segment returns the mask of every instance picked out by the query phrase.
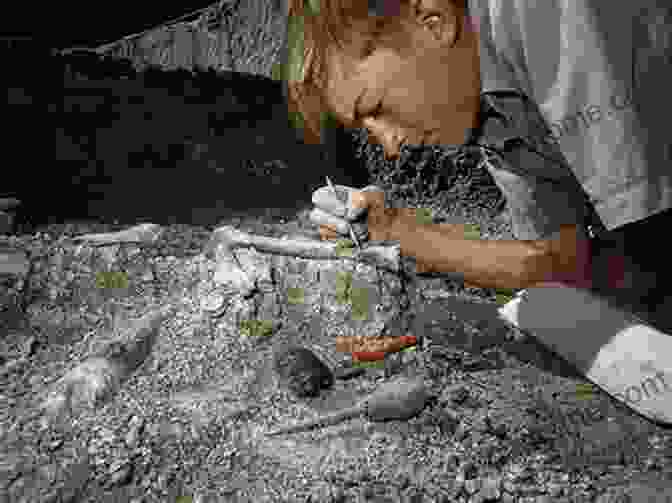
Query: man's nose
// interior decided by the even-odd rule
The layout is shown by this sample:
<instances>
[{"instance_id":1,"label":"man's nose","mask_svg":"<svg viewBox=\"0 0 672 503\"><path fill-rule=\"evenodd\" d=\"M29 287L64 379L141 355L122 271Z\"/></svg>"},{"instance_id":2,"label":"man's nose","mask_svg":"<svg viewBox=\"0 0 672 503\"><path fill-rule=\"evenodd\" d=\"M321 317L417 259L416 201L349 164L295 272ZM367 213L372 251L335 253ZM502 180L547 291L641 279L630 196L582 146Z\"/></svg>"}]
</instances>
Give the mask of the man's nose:
<instances>
[{"instance_id":1,"label":"man's nose","mask_svg":"<svg viewBox=\"0 0 672 503\"><path fill-rule=\"evenodd\" d=\"M389 160L396 160L400 155L401 144L404 142L404 137L399 129L392 126L376 118L368 117L363 119L363 124L369 132L383 146L385 158Z\"/></svg>"}]
</instances>

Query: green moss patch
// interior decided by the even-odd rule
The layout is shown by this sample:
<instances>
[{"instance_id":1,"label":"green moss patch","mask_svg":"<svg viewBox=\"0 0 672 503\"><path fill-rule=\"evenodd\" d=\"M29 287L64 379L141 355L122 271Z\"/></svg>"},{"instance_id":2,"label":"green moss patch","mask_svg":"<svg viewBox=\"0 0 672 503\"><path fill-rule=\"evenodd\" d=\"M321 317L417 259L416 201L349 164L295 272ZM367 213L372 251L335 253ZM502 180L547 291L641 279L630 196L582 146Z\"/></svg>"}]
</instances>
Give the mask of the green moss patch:
<instances>
[{"instance_id":1,"label":"green moss patch","mask_svg":"<svg viewBox=\"0 0 672 503\"><path fill-rule=\"evenodd\" d=\"M270 336L273 332L273 322L269 320L245 320L241 322L239 327L242 335L249 337L256 336Z\"/></svg>"}]
</instances>

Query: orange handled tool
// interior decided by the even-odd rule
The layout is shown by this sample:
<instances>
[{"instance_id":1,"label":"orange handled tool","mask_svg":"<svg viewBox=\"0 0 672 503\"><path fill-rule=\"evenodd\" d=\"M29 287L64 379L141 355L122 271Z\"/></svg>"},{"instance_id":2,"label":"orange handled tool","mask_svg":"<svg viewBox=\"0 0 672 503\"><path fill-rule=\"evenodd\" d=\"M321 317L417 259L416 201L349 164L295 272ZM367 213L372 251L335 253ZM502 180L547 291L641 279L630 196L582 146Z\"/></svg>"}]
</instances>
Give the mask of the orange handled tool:
<instances>
[{"instance_id":1,"label":"orange handled tool","mask_svg":"<svg viewBox=\"0 0 672 503\"><path fill-rule=\"evenodd\" d=\"M380 351L385 352L397 352L405 347L417 344L417 337L410 335L404 336L370 337L353 336L351 337L340 336L336 338L336 350L343 352L376 352Z\"/></svg>"},{"instance_id":2,"label":"orange handled tool","mask_svg":"<svg viewBox=\"0 0 672 503\"><path fill-rule=\"evenodd\" d=\"M373 361L383 361L385 358L385 356L390 353L383 351L377 352L352 352L352 358L354 362Z\"/></svg>"}]
</instances>

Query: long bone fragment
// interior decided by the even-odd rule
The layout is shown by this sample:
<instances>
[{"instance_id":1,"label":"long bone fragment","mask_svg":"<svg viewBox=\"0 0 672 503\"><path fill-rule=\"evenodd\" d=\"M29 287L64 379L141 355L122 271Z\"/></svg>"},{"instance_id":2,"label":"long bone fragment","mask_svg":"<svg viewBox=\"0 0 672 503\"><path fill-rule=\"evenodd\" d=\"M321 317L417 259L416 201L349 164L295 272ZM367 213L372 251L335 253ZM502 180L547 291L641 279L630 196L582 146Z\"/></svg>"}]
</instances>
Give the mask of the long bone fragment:
<instances>
[{"instance_id":1,"label":"long bone fragment","mask_svg":"<svg viewBox=\"0 0 672 503\"><path fill-rule=\"evenodd\" d=\"M231 251L240 248L253 248L260 252L310 259L325 260L340 260L344 259L362 262L377 267L394 272L398 272L400 268L400 246L398 242L383 242L365 245L361 250L354 248L350 250L351 254L337 254L337 244L310 239L288 238L276 238L247 233L230 226L222 226L213 232L213 241L215 245L221 244Z\"/></svg>"}]
</instances>

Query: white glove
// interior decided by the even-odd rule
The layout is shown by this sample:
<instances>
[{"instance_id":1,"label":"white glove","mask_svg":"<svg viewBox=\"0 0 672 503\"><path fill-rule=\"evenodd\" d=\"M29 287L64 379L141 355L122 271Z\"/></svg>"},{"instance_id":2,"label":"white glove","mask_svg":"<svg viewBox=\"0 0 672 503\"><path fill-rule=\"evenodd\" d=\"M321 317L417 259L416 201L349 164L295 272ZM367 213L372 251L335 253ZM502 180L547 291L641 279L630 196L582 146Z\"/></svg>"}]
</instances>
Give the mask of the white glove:
<instances>
[{"instance_id":1,"label":"white glove","mask_svg":"<svg viewBox=\"0 0 672 503\"><path fill-rule=\"evenodd\" d=\"M353 202L353 193L357 192L382 191L379 187L373 185L360 189L335 184L336 196L330 186L322 186L312 194L312 201L316 208L312 210L309 216L310 221L318 225L328 226L344 237L350 236L348 223L350 224L358 239L364 240L368 239L368 228L365 216L367 208L357 207Z\"/></svg>"}]
</instances>

